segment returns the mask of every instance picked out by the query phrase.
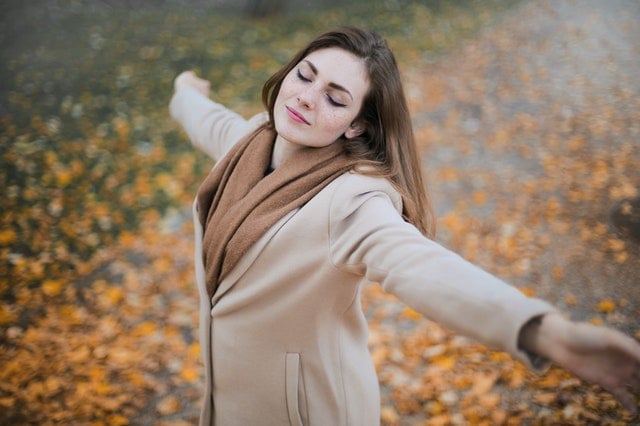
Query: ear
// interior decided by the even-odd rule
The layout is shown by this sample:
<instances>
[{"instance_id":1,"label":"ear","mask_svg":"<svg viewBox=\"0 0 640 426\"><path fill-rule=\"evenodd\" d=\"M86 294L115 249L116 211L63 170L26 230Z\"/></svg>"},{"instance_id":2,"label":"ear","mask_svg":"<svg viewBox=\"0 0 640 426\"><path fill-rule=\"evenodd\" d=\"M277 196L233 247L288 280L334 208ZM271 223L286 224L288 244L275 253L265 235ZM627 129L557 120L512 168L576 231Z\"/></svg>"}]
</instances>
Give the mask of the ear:
<instances>
[{"instance_id":1,"label":"ear","mask_svg":"<svg viewBox=\"0 0 640 426\"><path fill-rule=\"evenodd\" d=\"M351 139L356 137L364 133L366 129L366 126L364 122L360 121L354 121L350 126L345 133L345 137L348 139Z\"/></svg>"}]
</instances>

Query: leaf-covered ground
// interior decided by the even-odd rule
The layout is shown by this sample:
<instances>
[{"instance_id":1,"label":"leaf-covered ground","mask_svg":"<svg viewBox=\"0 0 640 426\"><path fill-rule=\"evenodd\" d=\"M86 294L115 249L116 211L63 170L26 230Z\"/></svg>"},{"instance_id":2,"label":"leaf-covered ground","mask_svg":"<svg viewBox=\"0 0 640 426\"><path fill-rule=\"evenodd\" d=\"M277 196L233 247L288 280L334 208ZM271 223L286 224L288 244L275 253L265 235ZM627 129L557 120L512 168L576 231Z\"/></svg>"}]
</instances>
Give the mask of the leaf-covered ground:
<instances>
[{"instance_id":1,"label":"leaf-covered ground","mask_svg":"<svg viewBox=\"0 0 640 426\"><path fill-rule=\"evenodd\" d=\"M371 26L387 36L401 63L429 179L440 218L439 241L527 292L550 300L578 319L612 325L640 338L639 246L615 234L607 220L611 208L623 199L640 195L640 81L639 4L626 1L455 2L373 1L311 11L295 10L283 16L253 21L220 11L204 2L137 2L61 0L0 5L0 184L4 193L0 214L0 424L127 424L172 425L193 424L198 415L202 371L197 340L197 296L193 282L189 202L211 163L189 145L166 113L173 77L183 69L194 69L213 82L214 98L247 115L259 110L259 86L291 53L319 31L344 23ZM633 424L610 396L556 369L536 375L509 358L444 330L370 284L363 300L371 325L371 348L383 388L383 424Z\"/></svg>"}]
</instances>

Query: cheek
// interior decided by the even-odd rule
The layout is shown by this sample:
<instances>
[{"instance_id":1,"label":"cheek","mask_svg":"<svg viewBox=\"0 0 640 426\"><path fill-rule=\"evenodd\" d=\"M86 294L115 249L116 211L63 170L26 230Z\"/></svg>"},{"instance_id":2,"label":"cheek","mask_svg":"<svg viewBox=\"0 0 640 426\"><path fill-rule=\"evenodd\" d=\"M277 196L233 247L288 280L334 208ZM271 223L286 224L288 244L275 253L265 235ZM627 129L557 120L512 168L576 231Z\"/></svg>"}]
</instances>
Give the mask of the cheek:
<instances>
[{"instance_id":1,"label":"cheek","mask_svg":"<svg viewBox=\"0 0 640 426\"><path fill-rule=\"evenodd\" d=\"M292 80L290 75L283 80L283 81L278 94L278 98L283 98L283 99L291 97L293 93L294 93L296 89L295 84Z\"/></svg>"},{"instance_id":2,"label":"cheek","mask_svg":"<svg viewBox=\"0 0 640 426\"><path fill-rule=\"evenodd\" d=\"M325 114L326 120L325 122L327 130L329 130L340 135L344 133L348 129L354 118L350 114L346 114L340 111L330 110Z\"/></svg>"}]
</instances>

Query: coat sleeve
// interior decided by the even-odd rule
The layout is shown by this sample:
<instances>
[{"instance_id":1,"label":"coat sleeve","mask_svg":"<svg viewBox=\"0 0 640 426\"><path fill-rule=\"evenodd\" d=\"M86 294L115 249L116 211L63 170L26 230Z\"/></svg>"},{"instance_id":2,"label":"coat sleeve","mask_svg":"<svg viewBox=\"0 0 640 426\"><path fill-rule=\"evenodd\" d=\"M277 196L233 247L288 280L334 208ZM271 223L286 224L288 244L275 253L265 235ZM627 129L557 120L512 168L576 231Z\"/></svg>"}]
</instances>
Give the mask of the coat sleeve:
<instances>
[{"instance_id":1,"label":"coat sleeve","mask_svg":"<svg viewBox=\"0 0 640 426\"><path fill-rule=\"evenodd\" d=\"M378 282L384 290L391 293L420 313L448 328L498 350L506 351L529 367L540 368L545 367L545 361L518 348L518 337L523 326L532 319L556 310L543 300L527 297L521 292L423 235L413 226L404 221L399 212L399 194L387 183L373 183L382 179L353 176L350 181L369 180L367 191L353 189L365 186L346 180L335 193L330 208L330 245L331 259L335 266L365 277L372 282Z\"/></svg>"},{"instance_id":2,"label":"coat sleeve","mask_svg":"<svg viewBox=\"0 0 640 426\"><path fill-rule=\"evenodd\" d=\"M218 103L211 100L193 88L185 87L175 92L169 106L170 114L184 129L193 145L200 149L217 161L243 136L253 130L266 121L268 117L265 113L259 114L248 120Z\"/></svg>"}]
</instances>

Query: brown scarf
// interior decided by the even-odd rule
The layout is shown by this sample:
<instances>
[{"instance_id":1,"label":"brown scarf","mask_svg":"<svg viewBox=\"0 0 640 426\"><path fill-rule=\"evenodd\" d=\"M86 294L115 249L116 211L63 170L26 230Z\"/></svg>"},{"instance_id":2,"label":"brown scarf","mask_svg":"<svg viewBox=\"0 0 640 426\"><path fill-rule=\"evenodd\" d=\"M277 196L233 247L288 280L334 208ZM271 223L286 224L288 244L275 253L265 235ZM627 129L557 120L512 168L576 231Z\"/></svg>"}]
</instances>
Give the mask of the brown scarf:
<instances>
[{"instance_id":1,"label":"brown scarf","mask_svg":"<svg viewBox=\"0 0 640 426\"><path fill-rule=\"evenodd\" d=\"M345 155L339 142L320 148L306 148L296 151L270 174L264 175L269 170L276 133L263 126L236 144L223 158L201 185L197 197L200 221L204 227L203 250L207 291L211 298L223 276L230 272L245 252L272 226L287 213L302 206L334 179L353 167L354 162Z\"/></svg>"}]
</instances>

